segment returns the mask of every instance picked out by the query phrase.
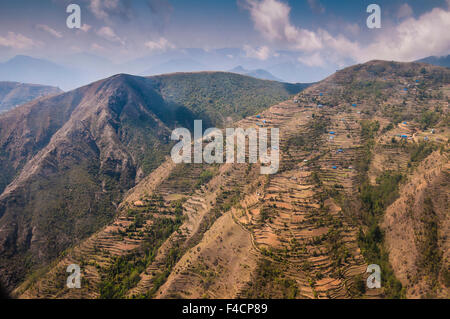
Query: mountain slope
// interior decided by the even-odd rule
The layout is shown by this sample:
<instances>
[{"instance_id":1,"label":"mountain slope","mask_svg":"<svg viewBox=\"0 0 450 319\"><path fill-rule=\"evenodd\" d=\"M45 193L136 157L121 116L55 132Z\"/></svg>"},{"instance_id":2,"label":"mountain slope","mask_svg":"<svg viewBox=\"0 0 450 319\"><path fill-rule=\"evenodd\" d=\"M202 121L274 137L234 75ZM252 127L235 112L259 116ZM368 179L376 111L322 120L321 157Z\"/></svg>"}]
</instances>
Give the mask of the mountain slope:
<instances>
[{"instance_id":1,"label":"mountain slope","mask_svg":"<svg viewBox=\"0 0 450 319\"><path fill-rule=\"evenodd\" d=\"M281 166L277 175L265 176L259 175L259 164L174 165L170 158L126 194L112 223L70 250L35 280L28 280L14 292L22 298L124 298L128 297L173 298L393 298L408 296L448 296L447 273L448 229L448 177L445 172L448 162L450 72L446 69L423 64L373 61L345 69L305 90L293 99L273 106L256 117L252 115L234 124L239 127L257 127L264 118L268 127L280 127ZM436 278L416 293L403 274L403 256L416 255L409 247L418 247L418 274ZM81 265L83 272L82 288L76 291L63 288L66 267L73 263ZM373 263L380 265L382 272L382 289L365 289L367 266ZM400 203L417 189L419 196L413 206ZM429 188L435 196L427 206L422 205L422 195ZM414 225L416 233L402 232L402 225ZM436 167L426 178L426 183L420 183L430 167ZM433 263L428 264L426 256L433 257ZM412 213L402 212L411 207Z\"/></svg>"},{"instance_id":2,"label":"mountain slope","mask_svg":"<svg viewBox=\"0 0 450 319\"><path fill-rule=\"evenodd\" d=\"M38 83L43 85L47 85L59 87L65 90L72 89L78 86L82 83L81 76L78 72L43 59L38 59L27 56L19 55L3 63L0 63L0 81L15 81L25 83Z\"/></svg>"},{"instance_id":3,"label":"mountain slope","mask_svg":"<svg viewBox=\"0 0 450 319\"><path fill-rule=\"evenodd\" d=\"M225 100L258 111L266 107L267 101L286 99L290 94L284 85L236 75L231 76L245 87L245 83L258 84L261 89L261 104L254 105L234 92L235 86L227 84L229 74L182 74L145 78L126 75L118 75L60 95L37 100L0 115L0 162L2 170L0 204L0 272L9 287L14 286L28 272L36 266L44 265L56 258L61 251L92 233L112 219L116 212L116 206L125 191L129 189L157 167L169 153L171 144L169 140L172 129L177 126L192 127L194 119L203 119L207 122L212 122L212 116L242 116L237 112L233 113L224 108L216 109L203 101L211 99ZM196 89L195 85L202 85L205 76L210 86ZM197 97L198 92L204 93L201 97Z\"/></svg>"},{"instance_id":4,"label":"mountain slope","mask_svg":"<svg viewBox=\"0 0 450 319\"><path fill-rule=\"evenodd\" d=\"M433 56L422 59L417 61L417 62L421 62L430 64L438 66L449 67L450 67L450 55L446 55L448 56L437 57Z\"/></svg>"},{"instance_id":5,"label":"mountain slope","mask_svg":"<svg viewBox=\"0 0 450 319\"><path fill-rule=\"evenodd\" d=\"M257 79L237 74L222 72L201 72L197 73L176 73L168 75L158 76L151 77L157 82L162 95L168 101L186 106L197 116L208 122L207 124L219 127L223 127L228 124L247 116L252 115L280 101L284 100L308 87L310 84L296 84L282 83Z\"/></svg>"},{"instance_id":6,"label":"mountain slope","mask_svg":"<svg viewBox=\"0 0 450 319\"><path fill-rule=\"evenodd\" d=\"M62 92L59 88L40 85L19 83L15 82L0 82L0 113L7 111L17 106L25 103L40 97L62 93Z\"/></svg>"},{"instance_id":7,"label":"mountain slope","mask_svg":"<svg viewBox=\"0 0 450 319\"><path fill-rule=\"evenodd\" d=\"M234 68L231 70L229 72L251 76L259 79L270 80L274 81L283 82L282 80L274 76L269 72L263 69L249 70L244 69L242 66L237 66L239 67Z\"/></svg>"}]
</instances>

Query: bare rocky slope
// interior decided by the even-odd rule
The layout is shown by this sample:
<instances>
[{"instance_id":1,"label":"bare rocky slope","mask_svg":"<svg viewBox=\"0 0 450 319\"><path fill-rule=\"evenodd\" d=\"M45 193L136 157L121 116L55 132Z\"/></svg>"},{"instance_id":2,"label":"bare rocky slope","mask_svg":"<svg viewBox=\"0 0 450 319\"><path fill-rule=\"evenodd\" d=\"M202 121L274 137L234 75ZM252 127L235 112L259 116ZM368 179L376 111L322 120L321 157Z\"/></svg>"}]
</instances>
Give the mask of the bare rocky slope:
<instances>
[{"instance_id":1,"label":"bare rocky slope","mask_svg":"<svg viewBox=\"0 0 450 319\"><path fill-rule=\"evenodd\" d=\"M169 158L127 193L119 205L114 221L80 243L66 250L47 267L41 268L14 290L15 296L23 298L360 298L449 297L448 184L450 73L448 69L419 63L372 62L345 69L305 90L293 99L277 104L256 116L250 116L234 124L240 127L279 127L281 136L281 167L277 174L269 176L259 175L259 165L241 164L206 165L198 164L174 164ZM365 284L368 264L379 264L382 271L382 289L368 290ZM82 289L66 289L66 267L78 263L82 269Z\"/></svg>"}]
</instances>

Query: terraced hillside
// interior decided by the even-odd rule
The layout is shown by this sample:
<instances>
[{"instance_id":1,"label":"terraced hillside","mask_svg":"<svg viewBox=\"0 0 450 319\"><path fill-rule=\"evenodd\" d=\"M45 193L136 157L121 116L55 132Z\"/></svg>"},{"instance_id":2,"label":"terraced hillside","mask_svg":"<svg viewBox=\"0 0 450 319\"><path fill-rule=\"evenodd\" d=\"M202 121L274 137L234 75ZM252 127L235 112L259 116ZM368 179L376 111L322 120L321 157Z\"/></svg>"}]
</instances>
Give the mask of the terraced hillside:
<instances>
[{"instance_id":1,"label":"terraced hillside","mask_svg":"<svg viewBox=\"0 0 450 319\"><path fill-rule=\"evenodd\" d=\"M260 175L260 164L226 164L218 165L184 164L176 165L169 159L128 192L120 206L114 222L73 248L66 250L54 264L34 274L13 292L20 298L350 298L448 297L448 227L449 223L448 182L450 73L448 69L417 63L372 62L348 68L307 89L293 99L275 105L258 115L248 117L236 123L237 127L278 127L280 131L281 170L275 175ZM66 267L78 263L82 269L82 289L66 289ZM382 272L382 289L366 289L367 266L374 263L380 265Z\"/></svg>"},{"instance_id":2,"label":"terraced hillside","mask_svg":"<svg viewBox=\"0 0 450 319\"><path fill-rule=\"evenodd\" d=\"M173 129L177 127L192 127L195 118L205 120L205 126L212 123L211 118L215 118L214 124L222 128L229 119L240 119L246 114L253 114L300 91L306 85L294 85L260 80L245 76L221 72L179 74L145 78L122 74L117 75L69 92L36 100L0 115L0 279L9 289L13 289L33 271L53 261L64 250L79 243L109 223L114 219L118 205L126 192L163 163L173 144L170 138Z\"/></svg>"}]
</instances>

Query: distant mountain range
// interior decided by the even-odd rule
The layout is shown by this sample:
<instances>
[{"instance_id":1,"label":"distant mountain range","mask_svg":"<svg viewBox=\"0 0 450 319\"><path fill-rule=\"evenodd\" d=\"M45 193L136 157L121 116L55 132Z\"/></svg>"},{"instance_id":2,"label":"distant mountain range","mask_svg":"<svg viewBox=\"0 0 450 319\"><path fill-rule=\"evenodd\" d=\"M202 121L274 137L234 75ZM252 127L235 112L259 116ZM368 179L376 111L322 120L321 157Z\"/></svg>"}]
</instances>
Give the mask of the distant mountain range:
<instances>
[{"instance_id":1,"label":"distant mountain range","mask_svg":"<svg viewBox=\"0 0 450 319\"><path fill-rule=\"evenodd\" d=\"M251 70L247 70L241 66L239 66L229 71L230 72L245 75L254 77L260 79L276 81L281 82L286 82L276 77L269 72L265 70L261 69Z\"/></svg>"},{"instance_id":2,"label":"distant mountain range","mask_svg":"<svg viewBox=\"0 0 450 319\"><path fill-rule=\"evenodd\" d=\"M53 59L41 58L19 55L0 64L0 81L10 81L26 83L34 83L60 87L65 92L111 76L122 73L143 76L147 76L179 72L222 71L232 70L237 73L252 76L257 78L294 83L307 83L319 81L334 72L335 68L331 66L311 67L298 62L298 53L287 51L279 51L277 55L264 60L248 57L245 51L235 48L208 50L190 48L192 49L177 49L145 56L130 61L112 62L107 58L88 53L79 53Z\"/></svg>"},{"instance_id":3,"label":"distant mountain range","mask_svg":"<svg viewBox=\"0 0 450 319\"><path fill-rule=\"evenodd\" d=\"M448 56L443 56L439 57L433 56L422 59L417 61L417 62L421 62L430 64L438 66L449 67L450 67L450 55L446 55Z\"/></svg>"},{"instance_id":4,"label":"distant mountain range","mask_svg":"<svg viewBox=\"0 0 450 319\"><path fill-rule=\"evenodd\" d=\"M62 93L63 91L56 87L40 85L32 84L27 84L15 82L0 82L0 113L7 111L17 106L28 102L40 97Z\"/></svg>"},{"instance_id":5,"label":"distant mountain range","mask_svg":"<svg viewBox=\"0 0 450 319\"><path fill-rule=\"evenodd\" d=\"M57 86L65 90L79 86L83 83L81 75L78 71L71 69L43 59L38 59L27 56L19 55L3 63L0 63L0 81L12 81L26 83L37 83L43 85Z\"/></svg>"},{"instance_id":6,"label":"distant mountain range","mask_svg":"<svg viewBox=\"0 0 450 319\"><path fill-rule=\"evenodd\" d=\"M140 74L142 76L146 76L166 74L170 73L183 72L192 72L207 71L208 69L206 66L194 60L187 58L182 59L174 59L152 67Z\"/></svg>"}]
</instances>

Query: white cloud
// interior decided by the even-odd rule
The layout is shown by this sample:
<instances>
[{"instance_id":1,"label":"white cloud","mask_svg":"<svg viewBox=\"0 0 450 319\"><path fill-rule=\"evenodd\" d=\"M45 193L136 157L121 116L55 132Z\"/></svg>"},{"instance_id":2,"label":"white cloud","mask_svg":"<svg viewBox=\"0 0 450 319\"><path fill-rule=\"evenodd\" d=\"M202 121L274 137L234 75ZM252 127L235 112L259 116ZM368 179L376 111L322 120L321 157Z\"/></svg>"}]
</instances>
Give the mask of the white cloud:
<instances>
[{"instance_id":1,"label":"white cloud","mask_svg":"<svg viewBox=\"0 0 450 319\"><path fill-rule=\"evenodd\" d=\"M150 50L151 51L166 51L170 49L174 49L175 47L175 45L174 45L167 40L167 39L162 37L158 40L154 41L148 41L144 44L146 48Z\"/></svg>"},{"instance_id":2,"label":"white cloud","mask_svg":"<svg viewBox=\"0 0 450 319\"><path fill-rule=\"evenodd\" d=\"M115 31L110 27L106 26L104 26L97 31L97 35L112 42L117 42L122 44L123 46L124 42L120 37L116 35Z\"/></svg>"},{"instance_id":3,"label":"white cloud","mask_svg":"<svg viewBox=\"0 0 450 319\"><path fill-rule=\"evenodd\" d=\"M0 46L7 47L15 49L26 49L31 48L37 46L39 46L39 43L34 42L33 40L19 33L9 32L8 32L7 36L4 37L0 36Z\"/></svg>"},{"instance_id":4,"label":"white cloud","mask_svg":"<svg viewBox=\"0 0 450 319\"><path fill-rule=\"evenodd\" d=\"M265 38L271 41L277 41L290 44L290 45L299 50L312 51L322 48L322 43L315 33L305 29L295 27L290 22L289 16L290 12L290 7L286 4L276 0L265 0L261 1L253 0L247 0L247 8L250 12L251 17L254 23L256 30L260 32Z\"/></svg>"},{"instance_id":5,"label":"white cloud","mask_svg":"<svg viewBox=\"0 0 450 319\"><path fill-rule=\"evenodd\" d=\"M319 0L308 0L308 3L313 12L322 14L325 13L325 7L321 4Z\"/></svg>"},{"instance_id":6,"label":"white cloud","mask_svg":"<svg viewBox=\"0 0 450 319\"><path fill-rule=\"evenodd\" d=\"M37 29L48 33L57 38L62 38L62 33L57 31L56 30L52 28L47 25L41 24L39 24L35 26Z\"/></svg>"},{"instance_id":7,"label":"white cloud","mask_svg":"<svg viewBox=\"0 0 450 319\"><path fill-rule=\"evenodd\" d=\"M245 45L244 48L245 54L246 52L246 57L251 58L255 58L261 60L267 60L270 56L270 50L267 46L263 46L259 48L255 49L248 45Z\"/></svg>"},{"instance_id":8,"label":"white cloud","mask_svg":"<svg viewBox=\"0 0 450 319\"><path fill-rule=\"evenodd\" d=\"M426 56L437 55L437 56L449 54L450 50L450 11L438 8L436 8L431 11L422 15L416 19L412 18L407 19L391 30L387 30L381 35L370 45L362 51L360 60L379 59L406 61L412 61Z\"/></svg>"},{"instance_id":9,"label":"white cloud","mask_svg":"<svg viewBox=\"0 0 450 319\"><path fill-rule=\"evenodd\" d=\"M108 21L111 15L118 16L125 19L131 19L132 13L129 5L130 1L118 0L89 0L90 2L89 8L96 17L103 20Z\"/></svg>"},{"instance_id":10,"label":"white cloud","mask_svg":"<svg viewBox=\"0 0 450 319\"><path fill-rule=\"evenodd\" d=\"M305 29L292 25L289 15L290 7L286 4L278 0L245 0L256 30L260 32L263 37L272 42L280 42L305 54L298 60L308 65L318 66L328 61L339 64L349 59L355 62L364 62L374 59L405 61L411 61L431 55L447 55L450 51L450 10L436 8L424 14L417 18L411 17L404 19L398 26L380 29L381 33L369 45L363 45L355 41L350 40L342 34L334 35L325 30L321 29L314 31ZM403 14L408 14L406 6L403 10ZM450 8L450 0L447 1Z\"/></svg>"},{"instance_id":11,"label":"white cloud","mask_svg":"<svg viewBox=\"0 0 450 319\"><path fill-rule=\"evenodd\" d=\"M91 45L91 49L95 51L99 51L102 52L107 50L102 46L96 43L94 43Z\"/></svg>"},{"instance_id":12,"label":"white cloud","mask_svg":"<svg viewBox=\"0 0 450 319\"><path fill-rule=\"evenodd\" d=\"M399 9L397 15L397 17L401 19L402 18L407 18L412 16L413 15L413 11L411 7L406 3L404 3Z\"/></svg>"},{"instance_id":13,"label":"white cloud","mask_svg":"<svg viewBox=\"0 0 450 319\"><path fill-rule=\"evenodd\" d=\"M326 65L326 62L318 52L308 56L300 57L299 56L298 61L308 66L313 67L322 67Z\"/></svg>"},{"instance_id":14,"label":"white cloud","mask_svg":"<svg viewBox=\"0 0 450 319\"><path fill-rule=\"evenodd\" d=\"M84 32L87 32L93 27L87 24L83 24L80 29Z\"/></svg>"},{"instance_id":15,"label":"white cloud","mask_svg":"<svg viewBox=\"0 0 450 319\"><path fill-rule=\"evenodd\" d=\"M361 30L359 25L355 23L349 23L344 26L345 31L349 33L353 36L355 36L359 34Z\"/></svg>"}]
</instances>

